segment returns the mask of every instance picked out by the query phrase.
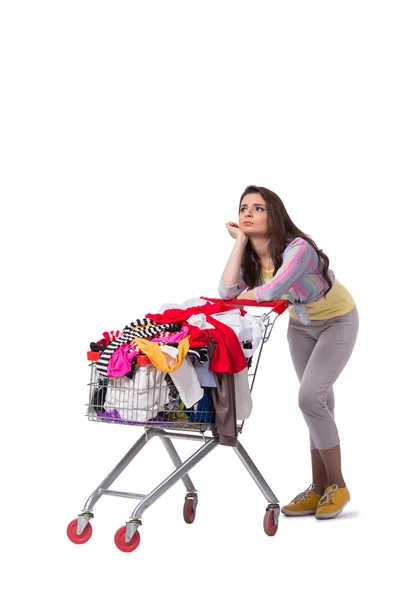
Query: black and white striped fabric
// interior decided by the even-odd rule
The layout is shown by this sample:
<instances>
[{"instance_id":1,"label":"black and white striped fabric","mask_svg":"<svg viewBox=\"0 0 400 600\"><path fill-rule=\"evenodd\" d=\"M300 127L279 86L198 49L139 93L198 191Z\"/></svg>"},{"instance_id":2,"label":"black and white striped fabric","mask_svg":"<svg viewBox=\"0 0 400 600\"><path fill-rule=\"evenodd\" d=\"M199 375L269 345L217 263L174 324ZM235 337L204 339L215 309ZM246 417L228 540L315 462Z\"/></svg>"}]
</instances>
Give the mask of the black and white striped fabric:
<instances>
[{"instance_id":1,"label":"black and white striped fabric","mask_svg":"<svg viewBox=\"0 0 400 600\"><path fill-rule=\"evenodd\" d=\"M165 377L165 380L167 384L169 391L169 397L174 400L178 400L179 402L180 398L179 391L178 391L169 374L167 373Z\"/></svg>"},{"instance_id":2,"label":"black and white striped fabric","mask_svg":"<svg viewBox=\"0 0 400 600\"><path fill-rule=\"evenodd\" d=\"M123 344L127 343L136 338L150 338L154 337L162 332L167 330L176 329L176 323L158 324L147 318L133 320L132 324L125 326L118 338L108 345L95 364L98 372L107 378L107 370L108 364L115 350Z\"/></svg>"},{"instance_id":3,"label":"black and white striped fabric","mask_svg":"<svg viewBox=\"0 0 400 600\"><path fill-rule=\"evenodd\" d=\"M194 367L197 364L203 364L209 361L208 352L207 347L197 347L193 348L189 348L187 356L191 361ZM178 347L178 343L171 343L170 346Z\"/></svg>"},{"instance_id":4,"label":"black and white striped fabric","mask_svg":"<svg viewBox=\"0 0 400 600\"><path fill-rule=\"evenodd\" d=\"M190 358L193 365L195 366L197 361L199 364L203 364L209 360L208 355L208 351L207 347L199 347L195 348L190 348L188 352L189 358Z\"/></svg>"}]
</instances>

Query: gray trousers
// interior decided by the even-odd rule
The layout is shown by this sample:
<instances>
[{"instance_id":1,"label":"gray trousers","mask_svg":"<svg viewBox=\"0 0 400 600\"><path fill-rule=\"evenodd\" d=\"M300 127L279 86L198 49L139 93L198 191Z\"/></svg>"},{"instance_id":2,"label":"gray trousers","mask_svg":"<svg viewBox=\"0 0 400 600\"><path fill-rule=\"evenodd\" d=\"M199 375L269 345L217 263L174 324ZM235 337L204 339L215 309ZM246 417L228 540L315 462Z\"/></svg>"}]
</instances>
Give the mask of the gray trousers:
<instances>
[{"instance_id":1,"label":"gray trousers","mask_svg":"<svg viewBox=\"0 0 400 600\"><path fill-rule=\"evenodd\" d=\"M293 363L300 385L298 400L300 408L309 429L311 450L317 449L322 450L330 449L340 443L338 432L334 419L334 407L335 403L333 385L349 360L355 344L358 332L359 320L356 305L350 312L344 315L324 320L311 320L307 326L290 317L287 332L289 347Z\"/></svg>"}]
</instances>

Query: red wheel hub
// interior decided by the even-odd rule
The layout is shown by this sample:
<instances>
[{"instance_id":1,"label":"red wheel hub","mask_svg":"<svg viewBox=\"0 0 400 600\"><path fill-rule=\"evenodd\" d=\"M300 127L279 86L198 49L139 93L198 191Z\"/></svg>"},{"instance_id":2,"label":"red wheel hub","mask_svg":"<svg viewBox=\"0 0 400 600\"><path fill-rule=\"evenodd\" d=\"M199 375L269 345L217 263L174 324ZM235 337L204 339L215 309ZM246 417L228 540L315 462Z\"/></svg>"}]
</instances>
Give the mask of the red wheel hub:
<instances>
[{"instance_id":1,"label":"red wheel hub","mask_svg":"<svg viewBox=\"0 0 400 600\"><path fill-rule=\"evenodd\" d=\"M78 544L82 544L87 542L90 538L92 534L92 525L88 522L80 535L77 534L78 519L74 519L67 527L67 535L71 542Z\"/></svg>"},{"instance_id":2,"label":"red wheel hub","mask_svg":"<svg viewBox=\"0 0 400 600\"><path fill-rule=\"evenodd\" d=\"M193 505L193 499L190 498L185 500L183 511L183 515L185 522L190 524L194 522L196 514L196 512Z\"/></svg>"},{"instance_id":3,"label":"red wheel hub","mask_svg":"<svg viewBox=\"0 0 400 600\"><path fill-rule=\"evenodd\" d=\"M278 521L275 525L274 520L274 511L272 510L267 510L264 517L264 530L267 535L272 536L276 534L278 527Z\"/></svg>"},{"instance_id":4,"label":"red wheel hub","mask_svg":"<svg viewBox=\"0 0 400 600\"><path fill-rule=\"evenodd\" d=\"M131 552L135 550L139 546L140 542L140 535L138 531L136 531L129 542L125 542L126 525L118 529L114 537L114 541L117 548L123 552Z\"/></svg>"}]
</instances>

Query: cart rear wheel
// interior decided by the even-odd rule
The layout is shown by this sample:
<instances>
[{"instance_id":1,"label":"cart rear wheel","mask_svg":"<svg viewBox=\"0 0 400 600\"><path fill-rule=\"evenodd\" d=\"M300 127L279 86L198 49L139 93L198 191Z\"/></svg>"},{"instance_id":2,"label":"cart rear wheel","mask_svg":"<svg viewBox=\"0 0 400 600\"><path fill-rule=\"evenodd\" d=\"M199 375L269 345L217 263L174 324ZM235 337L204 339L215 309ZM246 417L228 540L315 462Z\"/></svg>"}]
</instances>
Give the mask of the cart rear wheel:
<instances>
[{"instance_id":1,"label":"cart rear wheel","mask_svg":"<svg viewBox=\"0 0 400 600\"><path fill-rule=\"evenodd\" d=\"M186 499L184 505L183 509L183 513L184 521L189 524L193 523L195 519L196 513L196 512L193 506L193 499L189 498L190 499Z\"/></svg>"},{"instance_id":2,"label":"cart rear wheel","mask_svg":"<svg viewBox=\"0 0 400 600\"><path fill-rule=\"evenodd\" d=\"M264 524L263 522L265 532L268 536L272 536L276 534L278 527L278 521L275 525L274 520L274 511L272 510L268 510L267 508L264 518Z\"/></svg>"},{"instance_id":3,"label":"cart rear wheel","mask_svg":"<svg viewBox=\"0 0 400 600\"><path fill-rule=\"evenodd\" d=\"M78 519L74 519L67 527L67 535L71 542L78 544L82 544L87 542L90 538L92 534L92 527L89 521L80 535L77 534Z\"/></svg>"},{"instance_id":4,"label":"cart rear wheel","mask_svg":"<svg viewBox=\"0 0 400 600\"><path fill-rule=\"evenodd\" d=\"M126 525L118 529L114 537L114 541L117 548L123 552L131 552L135 550L139 546L140 542L140 535L138 531L136 531L129 542L125 542Z\"/></svg>"}]
</instances>

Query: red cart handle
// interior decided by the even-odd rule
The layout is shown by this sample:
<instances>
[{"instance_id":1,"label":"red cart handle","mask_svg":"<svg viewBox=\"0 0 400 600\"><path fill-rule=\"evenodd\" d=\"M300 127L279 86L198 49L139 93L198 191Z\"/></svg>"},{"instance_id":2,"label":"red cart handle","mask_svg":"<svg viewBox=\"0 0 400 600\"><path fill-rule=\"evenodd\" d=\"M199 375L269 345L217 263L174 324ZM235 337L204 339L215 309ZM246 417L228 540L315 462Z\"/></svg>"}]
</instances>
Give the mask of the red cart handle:
<instances>
[{"instance_id":1,"label":"red cart handle","mask_svg":"<svg viewBox=\"0 0 400 600\"><path fill-rule=\"evenodd\" d=\"M223 303L232 305L243 306L268 307L272 308L272 310L278 314L283 314L288 307L290 303L286 300L282 300L266 302L259 302L251 300L242 300L238 299L228 300L224 300L220 298L211 298L200 296L200 298L213 302Z\"/></svg>"}]
</instances>

